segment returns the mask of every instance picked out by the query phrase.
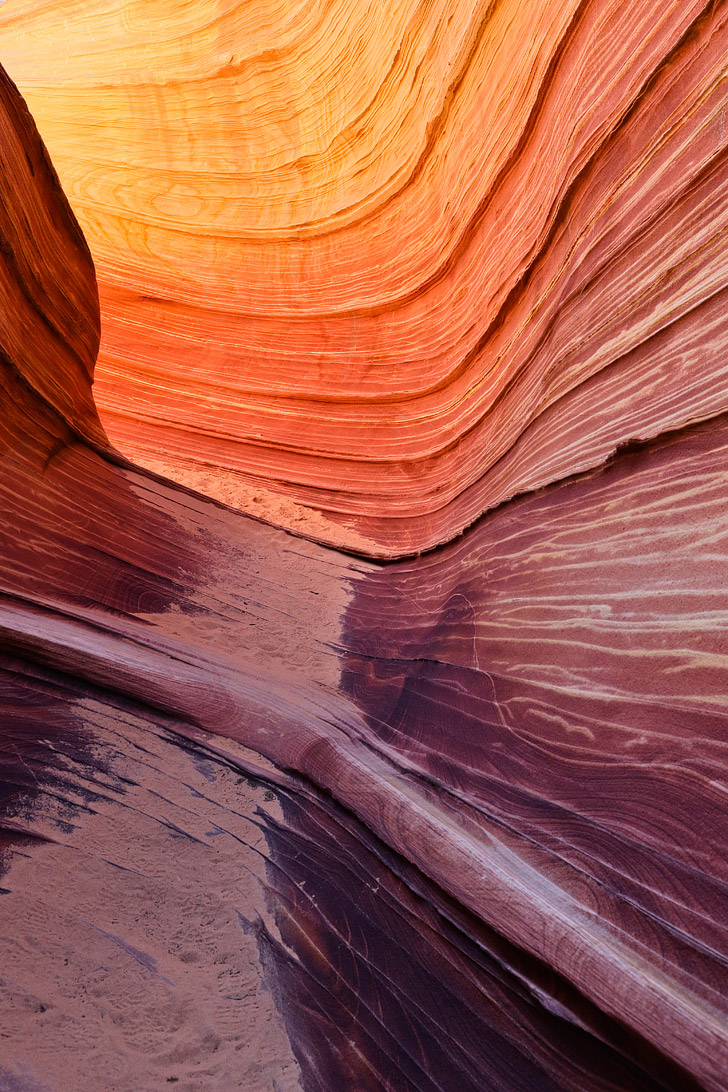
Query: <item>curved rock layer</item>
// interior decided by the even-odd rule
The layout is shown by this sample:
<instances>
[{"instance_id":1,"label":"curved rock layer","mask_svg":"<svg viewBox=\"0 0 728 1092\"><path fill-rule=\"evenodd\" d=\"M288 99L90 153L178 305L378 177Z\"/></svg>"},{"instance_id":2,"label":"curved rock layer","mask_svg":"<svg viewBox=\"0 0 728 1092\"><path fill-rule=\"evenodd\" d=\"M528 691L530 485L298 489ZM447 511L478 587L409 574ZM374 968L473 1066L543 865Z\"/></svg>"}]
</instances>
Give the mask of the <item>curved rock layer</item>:
<instances>
[{"instance_id":1,"label":"curved rock layer","mask_svg":"<svg viewBox=\"0 0 728 1092\"><path fill-rule=\"evenodd\" d=\"M3 291L25 303L3 311L0 505L0 820L3 840L0 1085L22 1092L162 1088L390 1092L723 1090L728 1069L728 826L726 819L727 416L719 416L620 452L608 465L503 506L445 549L388 565L353 558L271 528L116 460L103 447L81 376L98 318L91 266L27 113L9 80L0 81L2 155L13 167L0 173Z\"/></svg>"},{"instance_id":2,"label":"curved rock layer","mask_svg":"<svg viewBox=\"0 0 728 1092\"><path fill-rule=\"evenodd\" d=\"M101 444L105 441L91 393L92 376L99 343L99 310L94 268L88 248L62 192L44 147L37 138L29 142L27 135L36 131L26 106L2 72L3 111L0 115L0 170L4 179L0 209L0 365L5 375L4 429L12 431L19 408L11 403L21 397L29 407L36 404L58 421L51 439L60 442L71 434ZM7 438L0 451L12 460L16 445Z\"/></svg>"},{"instance_id":3,"label":"curved rock layer","mask_svg":"<svg viewBox=\"0 0 728 1092\"><path fill-rule=\"evenodd\" d=\"M447 540L502 500L600 464L621 444L710 417L726 405L725 238L728 216L725 55L728 48L728 15L723 4L674 0L654 6L635 0L459 0L323 3L91 0L83 4L6 0L0 12L3 60L27 97L91 247L99 273L103 331L95 395L113 443L142 464L285 526L374 555L408 554Z\"/></svg>"}]
</instances>

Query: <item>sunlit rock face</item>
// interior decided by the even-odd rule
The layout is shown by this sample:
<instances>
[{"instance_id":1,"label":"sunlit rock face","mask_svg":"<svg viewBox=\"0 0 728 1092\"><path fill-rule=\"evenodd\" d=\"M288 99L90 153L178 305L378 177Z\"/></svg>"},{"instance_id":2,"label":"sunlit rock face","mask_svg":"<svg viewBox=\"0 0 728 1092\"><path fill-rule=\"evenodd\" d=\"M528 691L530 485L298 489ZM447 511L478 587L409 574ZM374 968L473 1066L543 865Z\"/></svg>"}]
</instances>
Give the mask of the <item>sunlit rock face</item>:
<instances>
[{"instance_id":1,"label":"sunlit rock face","mask_svg":"<svg viewBox=\"0 0 728 1092\"><path fill-rule=\"evenodd\" d=\"M0 12L3 61L26 96L92 249L99 276L103 324L95 394L107 433L123 453L231 504L332 542L376 554L408 553L446 540L503 499L601 463L618 445L713 415L726 399L723 231L728 227L724 64L728 35L723 7L676 0L655 7L633 0L543 0L329 3L90 0L82 4L6 0Z\"/></svg>"},{"instance_id":2,"label":"sunlit rock face","mask_svg":"<svg viewBox=\"0 0 728 1092\"><path fill-rule=\"evenodd\" d=\"M723 7L607 5L356 9L41 4L7 0L0 8L0 49L28 92L91 243L101 278L102 346L97 383L104 425L117 446L212 482L286 481L286 496L264 511L359 552L349 554L262 523L126 461L108 444L91 396L100 307L91 258L19 92L0 75L0 869L0 1088L20 1092L155 1092L175 1085L200 1092L724 1092L728 1070L728 716L728 403L723 386L723 158ZM211 419L240 466L200 454L213 437ZM441 538L451 541L421 556L403 556Z\"/></svg>"}]
</instances>

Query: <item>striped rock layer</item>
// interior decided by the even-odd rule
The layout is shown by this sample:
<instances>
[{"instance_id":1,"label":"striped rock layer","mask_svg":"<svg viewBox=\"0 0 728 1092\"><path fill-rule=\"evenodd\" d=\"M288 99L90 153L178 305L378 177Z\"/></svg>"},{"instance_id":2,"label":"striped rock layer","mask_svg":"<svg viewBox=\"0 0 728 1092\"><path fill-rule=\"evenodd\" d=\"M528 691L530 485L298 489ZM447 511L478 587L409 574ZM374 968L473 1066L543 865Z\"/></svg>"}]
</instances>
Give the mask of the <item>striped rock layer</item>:
<instances>
[{"instance_id":1,"label":"striped rock layer","mask_svg":"<svg viewBox=\"0 0 728 1092\"><path fill-rule=\"evenodd\" d=\"M0 75L0 454L0 1087L19 1092L166 1089L308 1092L724 1092L728 1070L728 824L727 820L728 406L722 386L722 194L725 5L558 5L278 8L68 4L5 0L0 17L9 70L32 69L31 100L90 240L101 281L28 112L11 80ZM117 447L143 458L144 445L171 474L196 474L287 490L276 514L359 555L293 536L125 461ZM90 390L102 316L97 385L103 428ZM58 54L59 19L73 47Z\"/></svg>"},{"instance_id":2,"label":"striped rock layer","mask_svg":"<svg viewBox=\"0 0 728 1092\"><path fill-rule=\"evenodd\" d=\"M82 3L6 0L0 13L3 62L26 96L95 257L103 318L95 395L106 430L116 447L139 462L240 508L336 544L381 557L414 552L444 541L509 497L598 465L626 441L645 439L718 413L726 401L724 236L728 223L726 148L728 17L723 4L669 0L656 9L637 0L450 0L329 3L92 0Z\"/></svg>"}]
</instances>

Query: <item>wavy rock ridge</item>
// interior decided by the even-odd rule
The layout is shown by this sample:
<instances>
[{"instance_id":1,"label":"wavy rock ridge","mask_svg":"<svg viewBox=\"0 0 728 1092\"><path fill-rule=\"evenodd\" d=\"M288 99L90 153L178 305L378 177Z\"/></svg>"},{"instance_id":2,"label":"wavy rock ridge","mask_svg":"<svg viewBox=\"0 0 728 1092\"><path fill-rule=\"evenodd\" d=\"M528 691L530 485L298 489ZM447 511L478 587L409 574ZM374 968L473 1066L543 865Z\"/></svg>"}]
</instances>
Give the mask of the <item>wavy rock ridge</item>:
<instances>
[{"instance_id":1,"label":"wavy rock ridge","mask_svg":"<svg viewBox=\"0 0 728 1092\"><path fill-rule=\"evenodd\" d=\"M634 0L404 3L376 5L181 2L57 5L7 0L0 13L4 61L26 95L95 256L104 322L95 393L106 429L121 450L143 463L242 508L375 555L405 554L443 542L503 499L600 464L621 443L712 416L726 403L723 234L726 227L726 14L720 5L671 0L657 12Z\"/></svg>"},{"instance_id":2,"label":"wavy rock ridge","mask_svg":"<svg viewBox=\"0 0 728 1092\"><path fill-rule=\"evenodd\" d=\"M3 843L0 1086L30 1092L96 1087L395 1092L723 1090L728 1072L726 685L728 406L722 384L723 6L668 5L648 14L630 4L393 10L251 9L181 5L80 6L67 12L76 47L58 63L65 79L51 105L39 66L60 8L7 0L0 11L9 64L34 63L33 110L70 111L55 133L76 141L70 105L87 101L94 68L77 66L91 42L108 109L132 120L117 131L96 113L99 208L81 216L99 266L103 322L99 393L110 336L119 338L118 413L168 468L198 465L289 484L288 498L321 505L324 516L308 530L371 553L405 553L442 540L497 504L461 537L430 553L383 564L294 537L125 463L106 442L90 393L100 319L92 262L21 97L7 78L0 80L1 354L0 802ZM271 200L257 207L257 230L238 231L246 181L237 161L224 173L213 233L199 232L199 205L168 176L199 155L196 185L210 187L230 147L243 149ZM179 449L173 423L185 397L202 405L223 342L231 351L218 420L241 467L204 455L204 413L188 419ZM379 86L402 96L396 111L371 110L325 171L319 95L327 96L330 134L347 130L347 78L364 101ZM145 141L148 177L175 205L139 188L136 214L110 181L108 142ZM254 463L243 421L255 405L274 470ZM199 387L180 348L180 330L211 344ZM340 333L357 322L365 365L349 373ZM245 396L245 352L270 388L258 402ZM277 159L300 140L311 162L303 176ZM311 85L321 42L338 80ZM153 361L165 386L152 402L141 392ZM62 176L80 161L53 140L47 137ZM426 421L453 440L432 459ZM287 413L301 461L275 430ZM240 331L265 332L266 364ZM240 126L255 104L262 120L243 143ZM219 95L198 75L203 56L215 69ZM135 76L136 93L115 79L110 60ZM334 461L322 455L327 428L341 446ZM382 136L387 120L402 127L401 145ZM93 186L70 183L77 209Z\"/></svg>"}]
</instances>

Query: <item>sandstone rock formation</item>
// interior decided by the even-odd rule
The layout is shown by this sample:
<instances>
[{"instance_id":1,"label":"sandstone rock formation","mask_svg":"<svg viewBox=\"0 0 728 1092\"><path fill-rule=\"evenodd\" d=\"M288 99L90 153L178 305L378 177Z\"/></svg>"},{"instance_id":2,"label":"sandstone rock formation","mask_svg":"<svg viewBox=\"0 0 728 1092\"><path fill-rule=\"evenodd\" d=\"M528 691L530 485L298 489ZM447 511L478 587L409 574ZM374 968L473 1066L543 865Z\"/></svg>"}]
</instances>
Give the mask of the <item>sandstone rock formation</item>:
<instances>
[{"instance_id":1,"label":"sandstone rock formation","mask_svg":"<svg viewBox=\"0 0 728 1092\"><path fill-rule=\"evenodd\" d=\"M0 9L2 58L24 87L91 244L99 274L103 334L95 388L109 444L90 393L100 315L92 260L19 92L0 77L0 358L4 412L0 418L0 788L2 959L0 963L0 1089L144 1089L466 1092L724 1090L728 1073L728 840L726 776L728 402L725 387L725 6L670 2L656 11L631 3L424 5L49 4L8 0ZM251 483L282 495L274 514L352 553L288 534L126 461L127 454L244 504Z\"/></svg>"},{"instance_id":2,"label":"sandstone rock formation","mask_svg":"<svg viewBox=\"0 0 728 1092\"><path fill-rule=\"evenodd\" d=\"M104 321L95 396L112 442L135 459L232 504L376 555L410 552L443 542L505 498L599 464L621 443L709 417L724 406L726 147L724 62L728 33L723 5L671 0L655 9L636 0L527 0L309 4L104 0L76 4L7 0L0 13L3 60L28 99L95 256Z\"/></svg>"}]
</instances>

